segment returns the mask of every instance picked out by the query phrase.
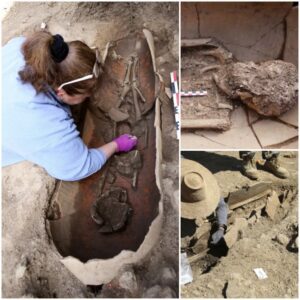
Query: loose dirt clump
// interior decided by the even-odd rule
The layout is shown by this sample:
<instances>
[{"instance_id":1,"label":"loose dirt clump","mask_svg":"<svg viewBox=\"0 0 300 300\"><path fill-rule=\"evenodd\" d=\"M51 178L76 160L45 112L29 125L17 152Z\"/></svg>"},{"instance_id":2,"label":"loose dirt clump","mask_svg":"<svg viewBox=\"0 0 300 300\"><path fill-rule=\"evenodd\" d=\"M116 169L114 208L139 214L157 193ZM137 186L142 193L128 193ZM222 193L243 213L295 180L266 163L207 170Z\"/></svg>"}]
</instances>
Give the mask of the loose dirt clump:
<instances>
[{"instance_id":1,"label":"loose dirt clump","mask_svg":"<svg viewBox=\"0 0 300 300\"><path fill-rule=\"evenodd\" d=\"M206 262L210 264L208 271L200 261L200 267L196 263L192 264L193 282L182 287L182 297L189 298L298 298L298 187L297 153L283 151L280 155L280 164L288 170L291 176L287 179L281 179L263 170L259 170L259 182L271 182L273 190L279 197L280 205L277 209L273 219L265 212L266 197L243 206L234 210L229 215L229 228L234 220L245 220L247 226L242 226L238 232L237 239L228 252L221 255L217 263ZM212 171L217 179L223 195L226 199L230 192L234 192L247 185L253 185L254 182L241 174L241 162L238 158L238 152L217 152L213 153L205 152L183 152L184 157L196 160ZM254 268L262 268L269 278L260 280L254 272ZM256 159L261 159L260 153L256 153Z\"/></svg>"}]
</instances>

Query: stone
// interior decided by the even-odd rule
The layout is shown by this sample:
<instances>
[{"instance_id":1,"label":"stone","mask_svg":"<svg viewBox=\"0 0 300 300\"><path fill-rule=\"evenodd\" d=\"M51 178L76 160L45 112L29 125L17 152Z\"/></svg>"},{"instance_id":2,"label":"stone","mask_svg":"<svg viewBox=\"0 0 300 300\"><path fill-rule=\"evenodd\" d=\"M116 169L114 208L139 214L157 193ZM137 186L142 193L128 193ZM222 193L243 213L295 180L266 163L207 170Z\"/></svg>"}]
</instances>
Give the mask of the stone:
<instances>
[{"instance_id":1,"label":"stone","mask_svg":"<svg viewBox=\"0 0 300 300\"><path fill-rule=\"evenodd\" d=\"M135 293L138 289L138 286L136 277L133 271L127 271L123 273L122 273L119 278L119 284L123 289L131 291L131 293Z\"/></svg>"},{"instance_id":2,"label":"stone","mask_svg":"<svg viewBox=\"0 0 300 300\"><path fill-rule=\"evenodd\" d=\"M142 298L176 298L176 293L169 287L163 287L159 285L155 285L148 289L144 292Z\"/></svg>"},{"instance_id":3,"label":"stone","mask_svg":"<svg viewBox=\"0 0 300 300\"><path fill-rule=\"evenodd\" d=\"M161 284L165 286L170 286L176 284L177 278L177 277L176 273L174 269L170 267L164 267L161 272L160 279Z\"/></svg>"},{"instance_id":4,"label":"stone","mask_svg":"<svg viewBox=\"0 0 300 300\"><path fill-rule=\"evenodd\" d=\"M23 265L19 265L18 267L17 265L16 273L16 277L17 279L21 279L25 274L27 267Z\"/></svg>"},{"instance_id":5,"label":"stone","mask_svg":"<svg viewBox=\"0 0 300 300\"><path fill-rule=\"evenodd\" d=\"M286 18L286 37L284 50L283 57L284 60L292 63L296 66L298 67L298 6L291 8L290 12Z\"/></svg>"},{"instance_id":6,"label":"stone","mask_svg":"<svg viewBox=\"0 0 300 300\"><path fill-rule=\"evenodd\" d=\"M252 215L248 220L248 224L253 225L256 223L258 218L257 217L256 213Z\"/></svg>"},{"instance_id":7,"label":"stone","mask_svg":"<svg viewBox=\"0 0 300 300\"><path fill-rule=\"evenodd\" d=\"M260 143L263 148L274 146L279 146L283 143L298 136L298 130L282 123L274 121L270 119L264 119L252 125L253 130L255 131L256 135L259 140Z\"/></svg>"},{"instance_id":8,"label":"stone","mask_svg":"<svg viewBox=\"0 0 300 300\"><path fill-rule=\"evenodd\" d=\"M281 233L280 233L276 236L275 240L280 244L284 246L286 246L289 242L289 238L285 235Z\"/></svg>"},{"instance_id":9,"label":"stone","mask_svg":"<svg viewBox=\"0 0 300 300\"><path fill-rule=\"evenodd\" d=\"M247 227L248 223L246 219L244 218L236 218L234 224L237 228L239 230L241 230Z\"/></svg>"},{"instance_id":10,"label":"stone","mask_svg":"<svg viewBox=\"0 0 300 300\"><path fill-rule=\"evenodd\" d=\"M295 240L294 245L295 243L295 248L299 249L298 248L298 236Z\"/></svg>"},{"instance_id":11,"label":"stone","mask_svg":"<svg viewBox=\"0 0 300 300\"><path fill-rule=\"evenodd\" d=\"M238 239L238 231L236 227L233 227L225 234L224 239L228 248L230 248L235 244Z\"/></svg>"},{"instance_id":12,"label":"stone","mask_svg":"<svg viewBox=\"0 0 300 300\"><path fill-rule=\"evenodd\" d=\"M279 116L293 108L297 100L297 69L293 64L277 60L272 60L257 64L253 62L240 62L231 64L228 68L228 82L234 94L236 94L242 102L254 110L261 115L268 116Z\"/></svg>"},{"instance_id":13,"label":"stone","mask_svg":"<svg viewBox=\"0 0 300 300\"><path fill-rule=\"evenodd\" d=\"M270 219L274 220L276 215L277 210L280 205L280 202L277 193L274 191L273 191L271 196L267 198L267 202L266 206L265 211L270 218Z\"/></svg>"},{"instance_id":14,"label":"stone","mask_svg":"<svg viewBox=\"0 0 300 300\"><path fill-rule=\"evenodd\" d=\"M161 292L160 294L160 298L166 298L170 299L172 298L176 298L177 296L174 290L169 287L164 287Z\"/></svg>"},{"instance_id":15,"label":"stone","mask_svg":"<svg viewBox=\"0 0 300 300\"><path fill-rule=\"evenodd\" d=\"M239 237L240 232L245 228L247 227L248 223L246 219L244 218L236 218L234 223L232 227L228 230L229 231L225 234L224 239L228 248L230 248L235 244Z\"/></svg>"},{"instance_id":16,"label":"stone","mask_svg":"<svg viewBox=\"0 0 300 300\"><path fill-rule=\"evenodd\" d=\"M284 29L284 20L292 6L292 3L219 3L204 3L197 3L197 8L199 16L199 25L200 37L213 37L219 40L227 48L231 51L238 60L245 61L253 61L257 62L272 59L277 59L281 54L284 43L285 34ZM183 17L183 23L188 28L192 27L197 21L193 19L189 20L190 14ZM191 10L194 5L190 5ZM181 13L184 15L184 11Z\"/></svg>"}]
</instances>

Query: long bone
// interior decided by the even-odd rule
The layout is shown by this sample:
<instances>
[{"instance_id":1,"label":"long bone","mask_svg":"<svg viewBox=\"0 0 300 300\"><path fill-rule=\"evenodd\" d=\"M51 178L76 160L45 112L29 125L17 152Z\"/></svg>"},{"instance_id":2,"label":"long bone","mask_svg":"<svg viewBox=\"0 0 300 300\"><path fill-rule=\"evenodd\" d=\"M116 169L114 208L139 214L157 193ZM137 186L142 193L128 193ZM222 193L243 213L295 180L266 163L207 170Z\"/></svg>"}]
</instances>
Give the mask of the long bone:
<instances>
[{"instance_id":1,"label":"long bone","mask_svg":"<svg viewBox=\"0 0 300 300\"><path fill-rule=\"evenodd\" d=\"M145 98L140 90L137 85L138 85L137 82L138 80L136 75L138 63L138 57L136 57L134 58L133 67L133 73L132 82L132 86L138 93L141 99L144 103L146 103L146 99Z\"/></svg>"},{"instance_id":2,"label":"long bone","mask_svg":"<svg viewBox=\"0 0 300 300\"><path fill-rule=\"evenodd\" d=\"M119 102L117 103L117 107L120 107L121 104L124 100L129 91L130 91L131 87L130 77L131 73L132 67L133 62L132 59L130 59L127 64L127 66L125 76L123 83L123 90L122 90Z\"/></svg>"},{"instance_id":3,"label":"long bone","mask_svg":"<svg viewBox=\"0 0 300 300\"><path fill-rule=\"evenodd\" d=\"M136 89L132 83L131 87L132 87L133 98L135 113L136 117L136 121L140 120L141 118L141 112L138 101L138 94ZM132 75L132 82L136 82L136 66L138 59L136 57L132 57L133 62Z\"/></svg>"}]
</instances>

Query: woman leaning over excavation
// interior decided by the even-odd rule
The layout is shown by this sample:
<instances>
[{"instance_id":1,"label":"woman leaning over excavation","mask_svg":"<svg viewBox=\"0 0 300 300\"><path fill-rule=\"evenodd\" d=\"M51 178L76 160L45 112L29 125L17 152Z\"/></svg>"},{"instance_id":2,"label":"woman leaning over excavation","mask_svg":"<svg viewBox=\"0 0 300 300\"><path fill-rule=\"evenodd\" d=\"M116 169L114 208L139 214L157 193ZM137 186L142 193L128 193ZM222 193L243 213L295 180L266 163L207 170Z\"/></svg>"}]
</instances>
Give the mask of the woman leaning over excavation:
<instances>
[{"instance_id":1,"label":"woman leaning over excavation","mask_svg":"<svg viewBox=\"0 0 300 300\"><path fill-rule=\"evenodd\" d=\"M2 166L8 166L26 160L30 161L44 167L51 176L59 179L71 181L85 178L99 170L110 156L117 152L130 151L137 143L136 137L128 135L123 135L104 145L99 148L88 149L80 137L73 120L69 106L79 104L86 100L92 93L100 72L100 62L96 53L80 40L66 43L60 35L52 35L47 32L37 32L27 38L19 37L10 40L2 49L2 160Z\"/></svg>"}]
</instances>

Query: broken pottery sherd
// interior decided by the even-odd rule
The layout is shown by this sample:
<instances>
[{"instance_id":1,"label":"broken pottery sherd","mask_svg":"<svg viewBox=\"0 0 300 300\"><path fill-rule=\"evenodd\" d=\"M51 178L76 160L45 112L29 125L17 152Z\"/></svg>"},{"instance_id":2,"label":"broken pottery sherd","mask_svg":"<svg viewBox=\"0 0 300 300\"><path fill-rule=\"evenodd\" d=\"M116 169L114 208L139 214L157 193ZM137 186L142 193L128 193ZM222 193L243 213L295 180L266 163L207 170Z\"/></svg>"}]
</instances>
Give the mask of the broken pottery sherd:
<instances>
[{"instance_id":1,"label":"broken pottery sherd","mask_svg":"<svg viewBox=\"0 0 300 300\"><path fill-rule=\"evenodd\" d=\"M267 214L270 218L270 219L274 220L276 215L277 210L280 205L280 202L277 194L274 190L271 195L267 199L266 207L265 210Z\"/></svg>"}]
</instances>

